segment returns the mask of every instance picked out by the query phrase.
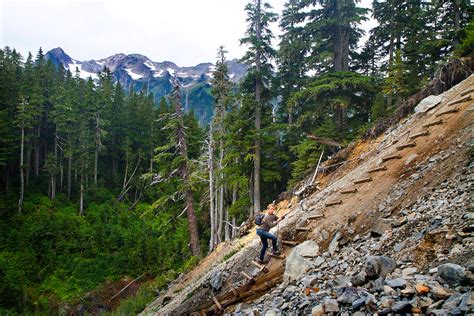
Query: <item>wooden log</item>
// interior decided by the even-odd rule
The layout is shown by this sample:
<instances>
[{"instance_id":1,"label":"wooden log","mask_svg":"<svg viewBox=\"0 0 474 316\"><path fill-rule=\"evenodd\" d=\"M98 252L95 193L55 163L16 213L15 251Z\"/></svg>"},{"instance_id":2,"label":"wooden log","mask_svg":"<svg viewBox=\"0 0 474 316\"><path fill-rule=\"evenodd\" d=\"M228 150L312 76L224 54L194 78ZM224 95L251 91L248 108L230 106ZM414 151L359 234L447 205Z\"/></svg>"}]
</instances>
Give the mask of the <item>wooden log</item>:
<instances>
[{"instance_id":1,"label":"wooden log","mask_svg":"<svg viewBox=\"0 0 474 316\"><path fill-rule=\"evenodd\" d=\"M222 305L221 305L215 296L211 297L213 298L213 300L219 311L222 311L223 309Z\"/></svg>"},{"instance_id":2,"label":"wooden log","mask_svg":"<svg viewBox=\"0 0 474 316\"><path fill-rule=\"evenodd\" d=\"M366 177L368 178L364 178L357 180L356 180L352 183L356 184L359 184L369 182L373 181L372 180L372 178L370 177Z\"/></svg>"},{"instance_id":3,"label":"wooden log","mask_svg":"<svg viewBox=\"0 0 474 316\"><path fill-rule=\"evenodd\" d=\"M451 108L453 109L446 110L436 114L434 115L437 117L448 114L457 112L460 110L457 108Z\"/></svg>"},{"instance_id":4,"label":"wooden log","mask_svg":"<svg viewBox=\"0 0 474 316\"><path fill-rule=\"evenodd\" d=\"M237 290L233 287L230 288L230 289L233 294L236 298L240 296L240 295Z\"/></svg>"},{"instance_id":5,"label":"wooden log","mask_svg":"<svg viewBox=\"0 0 474 316\"><path fill-rule=\"evenodd\" d=\"M401 155L397 154L395 155L393 155L382 157L382 162L384 162L395 159L400 159L402 158Z\"/></svg>"},{"instance_id":6,"label":"wooden log","mask_svg":"<svg viewBox=\"0 0 474 316\"><path fill-rule=\"evenodd\" d=\"M241 274L247 279L252 282L255 282L255 279L254 278L243 271L241 271Z\"/></svg>"},{"instance_id":7,"label":"wooden log","mask_svg":"<svg viewBox=\"0 0 474 316\"><path fill-rule=\"evenodd\" d=\"M410 139L412 140L420 137L429 135L429 131L427 130L422 132L409 136L409 140Z\"/></svg>"},{"instance_id":8,"label":"wooden log","mask_svg":"<svg viewBox=\"0 0 474 316\"><path fill-rule=\"evenodd\" d=\"M461 91L461 96L464 96L473 92L474 92L474 88L469 88L471 89L466 90L462 92Z\"/></svg>"},{"instance_id":9,"label":"wooden log","mask_svg":"<svg viewBox=\"0 0 474 316\"><path fill-rule=\"evenodd\" d=\"M335 201L329 202L324 205L327 207L337 205L343 204L342 203L342 201L340 200Z\"/></svg>"},{"instance_id":10,"label":"wooden log","mask_svg":"<svg viewBox=\"0 0 474 316\"><path fill-rule=\"evenodd\" d=\"M422 127L427 128L432 126L441 124L443 123L442 119L440 119L435 121L422 125Z\"/></svg>"},{"instance_id":11,"label":"wooden log","mask_svg":"<svg viewBox=\"0 0 474 316\"><path fill-rule=\"evenodd\" d=\"M296 231L301 231L308 232L312 230L310 228L302 227L298 227L297 226Z\"/></svg>"},{"instance_id":12,"label":"wooden log","mask_svg":"<svg viewBox=\"0 0 474 316\"><path fill-rule=\"evenodd\" d=\"M376 172L383 171L387 170L386 166L379 166L381 167L377 167L369 170L368 172L371 173Z\"/></svg>"},{"instance_id":13,"label":"wooden log","mask_svg":"<svg viewBox=\"0 0 474 316\"><path fill-rule=\"evenodd\" d=\"M282 242L281 240L282 244L291 246L295 246L299 244L297 243L299 242L293 241L282 240Z\"/></svg>"},{"instance_id":14,"label":"wooden log","mask_svg":"<svg viewBox=\"0 0 474 316\"><path fill-rule=\"evenodd\" d=\"M282 255L270 254L268 256L280 259L285 259L285 256Z\"/></svg>"},{"instance_id":15,"label":"wooden log","mask_svg":"<svg viewBox=\"0 0 474 316\"><path fill-rule=\"evenodd\" d=\"M322 218L324 218L324 215L320 214L316 214L318 215L313 215L308 217L307 219L310 220L316 220Z\"/></svg>"},{"instance_id":16,"label":"wooden log","mask_svg":"<svg viewBox=\"0 0 474 316\"><path fill-rule=\"evenodd\" d=\"M405 144L397 146L396 149L398 150L402 150L406 148L413 147L417 146L416 145L416 143L405 143Z\"/></svg>"},{"instance_id":17,"label":"wooden log","mask_svg":"<svg viewBox=\"0 0 474 316\"><path fill-rule=\"evenodd\" d=\"M252 263L253 264L260 269L261 272L268 273L269 271L265 266L260 264L257 262L253 260L251 261Z\"/></svg>"},{"instance_id":18,"label":"wooden log","mask_svg":"<svg viewBox=\"0 0 474 316\"><path fill-rule=\"evenodd\" d=\"M465 96L457 100L455 100L447 104L449 106L455 105L456 104L465 102L473 100L472 99L470 95L466 95L468 96Z\"/></svg>"},{"instance_id":19,"label":"wooden log","mask_svg":"<svg viewBox=\"0 0 474 316\"><path fill-rule=\"evenodd\" d=\"M347 194L356 193L357 191L357 189L355 188L351 188L353 189L349 189L341 190L340 193L343 194Z\"/></svg>"}]
</instances>

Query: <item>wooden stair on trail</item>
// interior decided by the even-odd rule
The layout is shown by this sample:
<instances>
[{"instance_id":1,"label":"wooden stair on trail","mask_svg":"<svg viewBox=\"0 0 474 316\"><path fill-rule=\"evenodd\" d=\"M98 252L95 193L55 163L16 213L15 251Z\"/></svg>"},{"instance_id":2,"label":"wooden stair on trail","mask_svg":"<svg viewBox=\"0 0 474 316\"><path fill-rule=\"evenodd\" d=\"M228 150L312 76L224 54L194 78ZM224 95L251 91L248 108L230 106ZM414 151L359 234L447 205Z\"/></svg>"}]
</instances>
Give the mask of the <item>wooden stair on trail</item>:
<instances>
[{"instance_id":1,"label":"wooden stair on trail","mask_svg":"<svg viewBox=\"0 0 474 316\"><path fill-rule=\"evenodd\" d=\"M335 205L339 205L343 203L342 200L337 200L335 201L329 202L324 205L327 207L333 206Z\"/></svg>"},{"instance_id":2,"label":"wooden stair on trail","mask_svg":"<svg viewBox=\"0 0 474 316\"><path fill-rule=\"evenodd\" d=\"M378 172L387 170L387 167L385 166L382 166L378 167L368 170L369 173Z\"/></svg>"},{"instance_id":3,"label":"wooden stair on trail","mask_svg":"<svg viewBox=\"0 0 474 316\"><path fill-rule=\"evenodd\" d=\"M461 91L461 96L464 96L473 92L474 92L474 88L469 88L471 89L466 90L462 92Z\"/></svg>"},{"instance_id":4,"label":"wooden stair on trail","mask_svg":"<svg viewBox=\"0 0 474 316\"><path fill-rule=\"evenodd\" d=\"M302 232L307 232L311 231L311 228L303 227L298 227L294 230Z\"/></svg>"},{"instance_id":5,"label":"wooden stair on trail","mask_svg":"<svg viewBox=\"0 0 474 316\"><path fill-rule=\"evenodd\" d=\"M422 125L422 127L427 128L433 126L438 125L443 123L442 119L440 119L435 121Z\"/></svg>"},{"instance_id":6,"label":"wooden stair on trail","mask_svg":"<svg viewBox=\"0 0 474 316\"><path fill-rule=\"evenodd\" d=\"M241 271L241 273L245 278L249 280L249 282L253 282L251 283L255 282L255 279L254 278L243 271Z\"/></svg>"},{"instance_id":7,"label":"wooden stair on trail","mask_svg":"<svg viewBox=\"0 0 474 316\"><path fill-rule=\"evenodd\" d=\"M318 215L314 215L307 217L307 220L315 220L319 219L324 218L324 215L320 214L316 214Z\"/></svg>"},{"instance_id":8,"label":"wooden stair on trail","mask_svg":"<svg viewBox=\"0 0 474 316\"><path fill-rule=\"evenodd\" d=\"M340 191L341 194L348 194L355 193L357 192L357 188L353 188L349 189L345 189Z\"/></svg>"},{"instance_id":9,"label":"wooden stair on trail","mask_svg":"<svg viewBox=\"0 0 474 316\"><path fill-rule=\"evenodd\" d=\"M396 147L396 149L400 151L401 150L406 149L404 148L415 147L416 145L416 143L405 143L407 144L403 144Z\"/></svg>"},{"instance_id":10,"label":"wooden stair on trail","mask_svg":"<svg viewBox=\"0 0 474 316\"><path fill-rule=\"evenodd\" d=\"M386 162L390 160L399 159L403 158L402 157L401 155L397 154L395 155L391 155L383 157L382 158L382 162Z\"/></svg>"},{"instance_id":11,"label":"wooden stair on trail","mask_svg":"<svg viewBox=\"0 0 474 316\"><path fill-rule=\"evenodd\" d=\"M451 108L453 109L446 110L436 114L434 115L437 117L448 114L458 112L459 110L459 108Z\"/></svg>"},{"instance_id":12,"label":"wooden stair on trail","mask_svg":"<svg viewBox=\"0 0 474 316\"><path fill-rule=\"evenodd\" d=\"M467 95L457 100L455 100L447 104L449 106L455 105L456 104L465 102L473 100L472 99L470 95Z\"/></svg>"},{"instance_id":13,"label":"wooden stair on trail","mask_svg":"<svg viewBox=\"0 0 474 316\"><path fill-rule=\"evenodd\" d=\"M222 306L219 302L215 296L212 297L212 298L215 304L219 311L223 311L224 310Z\"/></svg>"},{"instance_id":14,"label":"wooden stair on trail","mask_svg":"<svg viewBox=\"0 0 474 316\"><path fill-rule=\"evenodd\" d=\"M294 241L283 240L280 242L284 245L294 246L298 245L298 242Z\"/></svg>"},{"instance_id":15,"label":"wooden stair on trail","mask_svg":"<svg viewBox=\"0 0 474 316\"><path fill-rule=\"evenodd\" d=\"M268 273L269 271L267 267L266 266L259 263L253 260L250 262L254 265L259 268L260 272Z\"/></svg>"},{"instance_id":16,"label":"wooden stair on trail","mask_svg":"<svg viewBox=\"0 0 474 316\"><path fill-rule=\"evenodd\" d=\"M230 289L233 294L237 299L240 295L235 287L231 286Z\"/></svg>"},{"instance_id":17,"label":"wooden stair on trail","mask_svg":"<svg viewBox=\"0 0 474 316\"><path fill-rule=\"evenodd\" d=\"M283 259L285 259L285 256L283 255L269 254L267 255L274 258Z\"/></svg>"},{"instance_id":18,"label":"wooden stair on trail","mask_svg":"<svg viewBox=\"0 0 474 316\"><path fill-rule=\"evenodd\" d=\"M356 180L353 182L356 186L356 184L360 184L368 182L371 182L372 180L372 178L370 177L365 177L367 178L358 179L360 180Z\"/></svg>"},{"instance_id":19,"label":"wooden stair on trail","mask_svg":"<svg viewBox=\"0 0 474 316\"><path fill-rule=\"evenodd\" d=\"M412 140L423 136L427 136L429 135L429 131L427 130L422 132L409 136L409 140L410 139Z\"/></svg>"}]
</instances>

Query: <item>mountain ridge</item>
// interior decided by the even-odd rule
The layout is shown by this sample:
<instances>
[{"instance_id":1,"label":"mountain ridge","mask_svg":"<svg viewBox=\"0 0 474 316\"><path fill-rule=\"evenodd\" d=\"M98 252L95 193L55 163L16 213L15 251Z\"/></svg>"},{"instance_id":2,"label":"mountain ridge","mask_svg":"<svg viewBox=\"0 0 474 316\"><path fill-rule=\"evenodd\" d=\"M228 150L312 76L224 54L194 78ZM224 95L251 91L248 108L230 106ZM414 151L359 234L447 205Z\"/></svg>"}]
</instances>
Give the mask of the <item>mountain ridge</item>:
<instances>
[{"instance_id":1,"label":"mountain ridge","mask_svg":"<svg viewBox=\"0 0 474 316\"><path fill-rule=\"evenodd\" d=\"M51 61L57 67L61 66L73 74L77 72L80 78L98 80L98 74L106 67L111 71L114 78L127 90L141 91L145 89L149 93L153 93L156 104L163 97L170 93L172 89L171 77L176 76L183 87L182 99L185 110L194 112L201 125L206 125L212 117L213 99L210 93L212 74L216 66L210 62L205 62L192 66L181 67L171 61L156 62L144 55L136 53L130 54L118 53L104 58L81 61L70 57L60 46L48 51L45 55L46 59ZM239 82L246 73L247 67L236 59L227 60L230 80L235 83Z\"/></svg>"}]
</instances>

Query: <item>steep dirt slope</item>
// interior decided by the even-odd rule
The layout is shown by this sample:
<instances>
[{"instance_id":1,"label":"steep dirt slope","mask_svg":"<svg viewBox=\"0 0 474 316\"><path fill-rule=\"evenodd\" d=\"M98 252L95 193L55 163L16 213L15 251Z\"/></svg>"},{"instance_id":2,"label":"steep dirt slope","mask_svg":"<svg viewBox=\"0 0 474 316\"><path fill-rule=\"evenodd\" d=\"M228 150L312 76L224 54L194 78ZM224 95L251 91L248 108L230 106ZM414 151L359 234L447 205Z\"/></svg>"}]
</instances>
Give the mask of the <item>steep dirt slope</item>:
<instances>
[{"instance_id":1,"label":"steep dirt slope","mask_svg":"<svg viewBox=\"0 0 474 316\"><path fill-rule=\"evenodd\" d=\"M279 214L288 213L288 217L272 230L282 239L300 243L306 240L314 240L323 254L322 259L339 268L338 262L347 262L347 267L362 267L366 255L401 255L403 250L393 252L393 244L413 237L416 227L429 223L430 218L420 217L416 223L416 214L408 218L411 208L420 204L423 198L430 199L430 193L442 188L443 183L467 171L466 167L472 157L472 136L474 104L472 100L449 105L453 101L462 99L461 93L474 88L474 77L473 75L444 94L444 100L436 107L425 113L414 114L390 129L375 140L369 140L356 144L346 161L335 172L318 176L319 190L298 202L296 198L279 203ZM227 311L233 311L238 303L246 302L262 311L268 307L258 298L265 294L277 297L291 284L286 280L282 282L285 269L285 260L274 258L267 264L268 273L261 272L251 261L257 257L260 244L252 229L248 235L222 245L212 253L193 271L177 280L153 303L144 310L143 314L186 314L198 312L218 312L218 303ZM437 255L435 246L426 245L432 249L425 256L423 248L418 248L418 254L409 260L415 260L419 270L429 266ZM347 253L343 258L340 249L351 249L357 245L366 250L357 256L357 260ZM300 309L293 307L293 312L317 305L317 301L310 301ZM334 278L346 275L344 270L331 270ZM288 257L294 246L290 245L283 248L283 255ZM249 281L241 272L254 277ZM376 240L369 239L372 234L378 236ZM440 121L439 125L423 126ZM443 251L450 253L449 244ZM462 254L456 261L462 264ZM431 206L422 206L430 210L435 209ZM474 92L468 93L474 100ZM427 240L418 238L417 243ZM343 194L342 191L354 191Z\"/></svg>"}]
</instances>

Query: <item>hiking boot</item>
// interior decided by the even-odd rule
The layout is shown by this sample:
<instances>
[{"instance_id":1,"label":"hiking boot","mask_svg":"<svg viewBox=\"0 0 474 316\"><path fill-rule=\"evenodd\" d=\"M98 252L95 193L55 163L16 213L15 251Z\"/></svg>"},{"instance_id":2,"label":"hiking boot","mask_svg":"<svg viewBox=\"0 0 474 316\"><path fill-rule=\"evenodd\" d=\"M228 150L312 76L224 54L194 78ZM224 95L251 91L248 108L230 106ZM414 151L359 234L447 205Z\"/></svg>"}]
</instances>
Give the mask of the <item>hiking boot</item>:
<instances>
[{"instance_id":1,"label":"hiking boot","mask_svg":"<svg viewBox=\"0 0 474 316\"><path fill-rule=\"evenodd\" d=\"M272 254L275 255L281 255L281 252L278 250L274 251L272 251Z\"/></svg>"},{"instance_id":2,"label":"hiking boot","mask_svg":"<svg viewBox=\"0 0 474 316\"><path fill-rule=\"evenodd\" d=\"M258 263L263 264L263 265L269 262L267 261L269 260L262 260L258 259Z\"/></svg>"}]
</instances>

